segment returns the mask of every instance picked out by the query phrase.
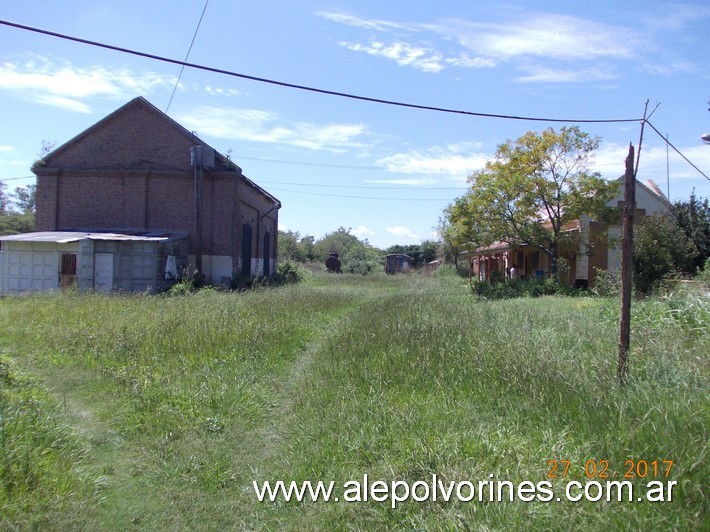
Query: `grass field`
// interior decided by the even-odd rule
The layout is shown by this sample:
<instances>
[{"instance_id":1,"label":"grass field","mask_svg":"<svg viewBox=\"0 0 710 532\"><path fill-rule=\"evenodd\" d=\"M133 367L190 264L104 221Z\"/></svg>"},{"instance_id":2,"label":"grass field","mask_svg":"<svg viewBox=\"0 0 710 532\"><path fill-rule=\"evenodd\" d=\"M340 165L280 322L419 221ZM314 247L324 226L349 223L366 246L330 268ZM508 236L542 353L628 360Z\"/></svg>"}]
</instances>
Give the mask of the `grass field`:
<instances>
[{"instance_id":1,"label":"grass field","mask_svg":"<svg viewBox=\"0 0 710 532\"><path fill-rule=\"evenodd\" d=\"M490 302L477 301L459 278L407 276L338 276L321 274L296 285L236 294L206 290L188 296L104 295L72 293L0 299L0 448L0 529L172 530L233 529L627 529L708 529L708 467L710 303L705 295L689 294L634 303L630 383L624 388L615 384L619 302L608 299L550 297ZM557 497L570 480L622 480L632 464L634 501L492 501L426 500L345 502L342 486L351 480L429 482L434 474L443 484L486 481L550 482ZM341 501L258 502L254 481L334 481ZM636 501L650 480L676 483L670 502ZM571 467L562 479L566 459Z\"/></svg>"}]
</instances>

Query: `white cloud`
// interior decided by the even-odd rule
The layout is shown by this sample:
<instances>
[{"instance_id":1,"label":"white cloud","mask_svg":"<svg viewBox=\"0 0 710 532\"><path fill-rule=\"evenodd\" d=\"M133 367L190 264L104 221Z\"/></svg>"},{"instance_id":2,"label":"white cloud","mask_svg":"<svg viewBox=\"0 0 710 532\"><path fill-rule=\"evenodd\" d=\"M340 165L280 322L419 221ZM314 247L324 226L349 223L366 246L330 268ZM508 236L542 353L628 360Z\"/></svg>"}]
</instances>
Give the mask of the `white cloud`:
<instances>
[{"instance_id":1,"label":"white cloud","mask_svg":"<svg viewBox=\"0 0 710 532\"><path fill-rule=\"evenodd\" d=\"M14 146L6 145L0 145L0 153L10 153L16 151L16 149Z\"/></svg>"},{"instance_id":2,"label":"white cloud","mask_svg":"<svg viewBox=\"0 0 710 532\"><path fill-rule=\"evenodd\" d=\"M663 64L656 63L652 64L648 63L643 65L643 69L648 73L656 75L669 76L678 74L687 73L695 71L695 67L690 62L683 60L677 60L679 61L670 62Z\"/></svg>"},{"instance_id":3,"label":"white cloud","mask_svg":"<svg viewBox=\"0 0 710 532\"><path fill-rule=\"evenodd\" d=\"M351 229L350 233L357 237L359 239L365 239L374 236L375 232L371 230L365 225L360 225Z\"/></svg>"},{"instance_id":4,"label":"white cloud","mask_svg":"<svg viewBox=\"0 0 710 532\"><path fill-rule=\"evenodd\" d=\"M444 58L440 53L432 49L414 45L404 42L396 42L391 44L387 44L377 41L366 45L355 43L341 42L340 45L354 51L362 51L374 56L381 56L392 60L401 66L411 66L419 70L426 72L438 72L444 68Z\"/></svg>"},{"instance_id":5,"label":"white cloud","mask_svg":"<svg viewBox=\"0 0 710 532\"><path fill-rule=\"evenodd\" d=\"M638 175L640 181L651 179L657 183L665 193L665 187L661 185L667 181L667 154L665 144L657 144L652 146L644 145L641 152ZM606 179L614 179L623 175L625 168L625 160L628 153L628 145L621 145L613 143L605 143L597 151L591 168L599 173ZM668 153L668 159L671 180L703 178L700 174L671 148ZM710 149L704 145L688 147L679 147L680 151L699 168L707 174L710 167Z\"/></svg>"},{"instance_id":6,"label":"white cloud","mask_svg":"<svg viewBox=\"0 0 710 532\"><path fill-rule=\"evenodd\" d=\"M491 68L496 66L496 61L492 58L476 57L472 57L467 54L462 52L458 56L446 58L446 62L450 65L465 68Z\"/></svg>"},{"instance_id":7,"label":"white cloud","mask_svg":"<svg viewBox=\"0 0 710 532\"><path fill-rule=\"evenodd\" d=\"M366 179L365 182L369 183L386 184L390 184L406 186L411 186L424 187L438 184L441 182L437 179L429 178L409 178L407 179Z\"/></svg>"},{"instance_id":8,"label":"white cloud","mask_svg":"<svg viewBox=\"0 0 710 532\"><path fill-rule=\"evenodd\" d=\"M140 94L146 94L161 86L173 86L175 77L146 72L136 73L127 69L110 69L99 66L80 68L66 62L56 63L46 58L37 56L23 63L6 62L0 65L0 91L10 92L15 97L79 113L88 113L91 109L86 100L97 97L105 97L115 99L125 99Z\"/></svg>"},{"instance_id":9,"label":"white cloud","mask_svg":"<svg viewBox=\"0 0 710 532\"><path fill-rule=\"evenodd\" d=\"M387 232L396 236L401 237L412 239L419 239L419 235L415 234L408 228L404 226L394 226L388 227L386 229Z\"/></svg>"},{"instance_id":10,"label":"white cloud","mask_svg":"<svg viewBox=\"0 0 710 532\"><path fill-rule=\"evenodd\" d=\"M238 96L242 94L242 92L236 89L228 89L220 87L214 87L207 85L204 90L208 94L212 96Z\"/></svg>"},{"instance_id":11,"label":"white cloud","mask_svg":"<svg viewBox=\"0 0 710 532\"><path fill-rule=\"evenodd\" d=\"M592 60L606 57L623 58L633 57L641 39L638 33L632 29L612 26L570 16L543 13L528 15L516 21L510 21L503 24L472 22L459 19L450 19L428 26L446 37L455 39L468 50L489 58L508 59L521 56L571 60Z\"/></svg>"},{"instance_id":12,"label":"white cloud","mask_svg":"<svg viewBox=\"0 0 710 532\"><path fill-rule=\"evenodd\" d=\"M196 130L199 134L234 140L242 140L269 143L281 143L314 150L344 151L349 148L365 146L358 139L367 134L364 124L326 124L322 125L303 122L288 122L283 120L275 113L258 110L208 106L199 106L187 111L176 113L176 119L189 129Z\"/></svg>"},{"instance_id":13,"label":"white cloud","mask_svg":"<svg viewBox=\"0 0 710 532\"><path fill-rule=\"evenodd\" d=\"M595 68L570 69L554 68L537 66L523 68L531 73L517 78L521 82L548 82L561 83L582 82L605 81L615 79L619 76L610 68L608 69Z\"/></svg>"},{"instance_id":14,"label":"white cloud","mask_svg":"<svg viewBox=\"0 0 710 532\"><path fill-rule=\"evenodd\" d=\"M398 30L402 29L413 30L414 27L404 24L381 20L373 19L367 19L353 15L344 13L322 12L318 12L317 15L328 20L347 25L360 28L380 31L389 30Z\"/></svg>"},{"instance_id":15,"label":"white cloud","mask_svg":"<svg viewBox=\"0 0 710 532\"><path fill-rule=\"evenodd\" d=\"M433 147L426 150L413 150L381 158L377 163L394 173L443 174L462 179L465 183L465 178L476 170L483 168L490 157L488 154L480 153L480 145L476 143L460 143L439 147Z\"/></svg>"},{"instance_id":16,"label":"white cloud","mask_svg":"<svg viewBox=\"0 0 710 532\"><path fill-rule=\"evenodd\" d=\"M404 23L364 18L349 14L318 13L323 17L333 21L359 28L398 35L392 43L381 38L365 44L354 42L340 42L339 44L351 50L391 59L401 66L409 66L425 72L436 73L447 67L474 68L489 68L514 60L525 63L520 66L532 73L520 79L529 82L578 82L613 78L613 70L593 66L586 68L580 62L596 62L603 59L612 60L636 58L639 51L648 45L650 38L635 28L612 25L566 15L527 12L514 19L511 15L503 23L490 23L454 18L443 19L432 23ZM413 31L419 35L435 34L444 39L447 52L437 48L429 41L425 44L411 42ZM530 65L530 61L542 59L567 62L575 68L557 67L553 68ZM449 50L457 45L459 50Z\"/></svg>"}]
</instances>

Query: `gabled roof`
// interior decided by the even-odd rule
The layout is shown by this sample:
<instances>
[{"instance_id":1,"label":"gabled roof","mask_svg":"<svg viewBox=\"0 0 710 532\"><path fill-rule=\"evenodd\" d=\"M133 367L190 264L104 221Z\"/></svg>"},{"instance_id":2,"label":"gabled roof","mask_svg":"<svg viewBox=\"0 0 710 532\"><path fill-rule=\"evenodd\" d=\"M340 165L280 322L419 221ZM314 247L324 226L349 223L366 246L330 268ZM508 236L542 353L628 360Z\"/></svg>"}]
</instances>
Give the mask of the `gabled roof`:
<instances>
[{"instance_id":1,"label":"gabled roof","mask_svg":"<svg viewBox=\"0 0 710 532\"><path fill-rule=\"evenodd\" d=\"M662 203L670 207L670 202L669 200L652 179L647 179L645 183L644 183L635 178L635 184L637 188L640 188L646 191L653 197ZM619 190L620 197L623 201L623 185L625 178L622 174L616 181L620 182L622 185ZM618 199L618 197L613 199Z\"/></svg>"},{"instance_id":2,"label":"gabled roof","mask_svg":"<svg viewBox=\"0 0 710 532\"><path fill-rule=\"evenodd\" d=\"M282 202L242 174L242 169L190 131L156 107L143 97L139 96L133 99L55 149L33 166L32 171L37 174L43 173L44 169L48 170L53 167L53 161L68 153L75 146L97 134L113 121L122 115L135 110L149 114L161 121L171 130L185 139L186 143L191 146L204 146L215 151L215 161L219 164L215 171L232 172L250 186L281 207ZM149 167L158 167L167 170L178 170L178 165L171 166L140 159L129 163L119 164L98 164L92 167L93 170L125 170Z\"/></svg>"}]
</instances>

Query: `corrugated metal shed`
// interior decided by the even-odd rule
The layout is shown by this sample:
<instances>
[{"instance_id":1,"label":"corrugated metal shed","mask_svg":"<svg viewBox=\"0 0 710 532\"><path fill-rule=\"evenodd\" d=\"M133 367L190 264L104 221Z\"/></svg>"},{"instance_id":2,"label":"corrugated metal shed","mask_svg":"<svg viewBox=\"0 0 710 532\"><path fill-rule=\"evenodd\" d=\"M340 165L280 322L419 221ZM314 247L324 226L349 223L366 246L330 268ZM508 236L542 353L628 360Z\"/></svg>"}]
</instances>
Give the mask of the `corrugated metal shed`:
<instances>
[{"instance_id":1,"label":"corrugated metal shed","mask_svg":"<svg viewBox=\"0 0 710 532\"><path fill-rule=\"evenodd\" d=\"M187 231L179 231L119 232L75 231L44 231L0 236L0 241L27 242L70 243L88 239L89 240L130 241L161 242L166 242L181 239L187 237Z\"/></svg>"},{"instance_id":2,"label":"corrugated metal shed","mask_svg":"<svg viewBox=\"0 0 710 532\"><path fill-rule=\"evenodd\" d=\"M188 235L186 231L143 230L103 231L93 231L67 230L38 232L0 236L0 295L57 289L75 285L79 289L102 291L120 290L125 291L160 291L168 288L187 263Z\"/></svg>"}]
</instances>

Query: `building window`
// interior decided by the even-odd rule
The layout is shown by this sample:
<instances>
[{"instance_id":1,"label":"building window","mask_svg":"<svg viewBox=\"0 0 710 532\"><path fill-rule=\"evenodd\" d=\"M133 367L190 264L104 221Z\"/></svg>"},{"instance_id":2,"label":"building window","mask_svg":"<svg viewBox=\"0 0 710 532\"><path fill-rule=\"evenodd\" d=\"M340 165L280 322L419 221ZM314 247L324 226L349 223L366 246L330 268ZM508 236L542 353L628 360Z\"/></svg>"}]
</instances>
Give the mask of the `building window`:
<instances>
[{"instance_id":1,"label":"building window","mask_svg":"<svg viewBox=\"0 0 710 532\"><path fill-rule=\"evenodd\" d=\"M72 253L63 253L60 258L60 287L65 288L73 285L76 283L77 261L77 255Z\"/></svg>"}]
</instances>

